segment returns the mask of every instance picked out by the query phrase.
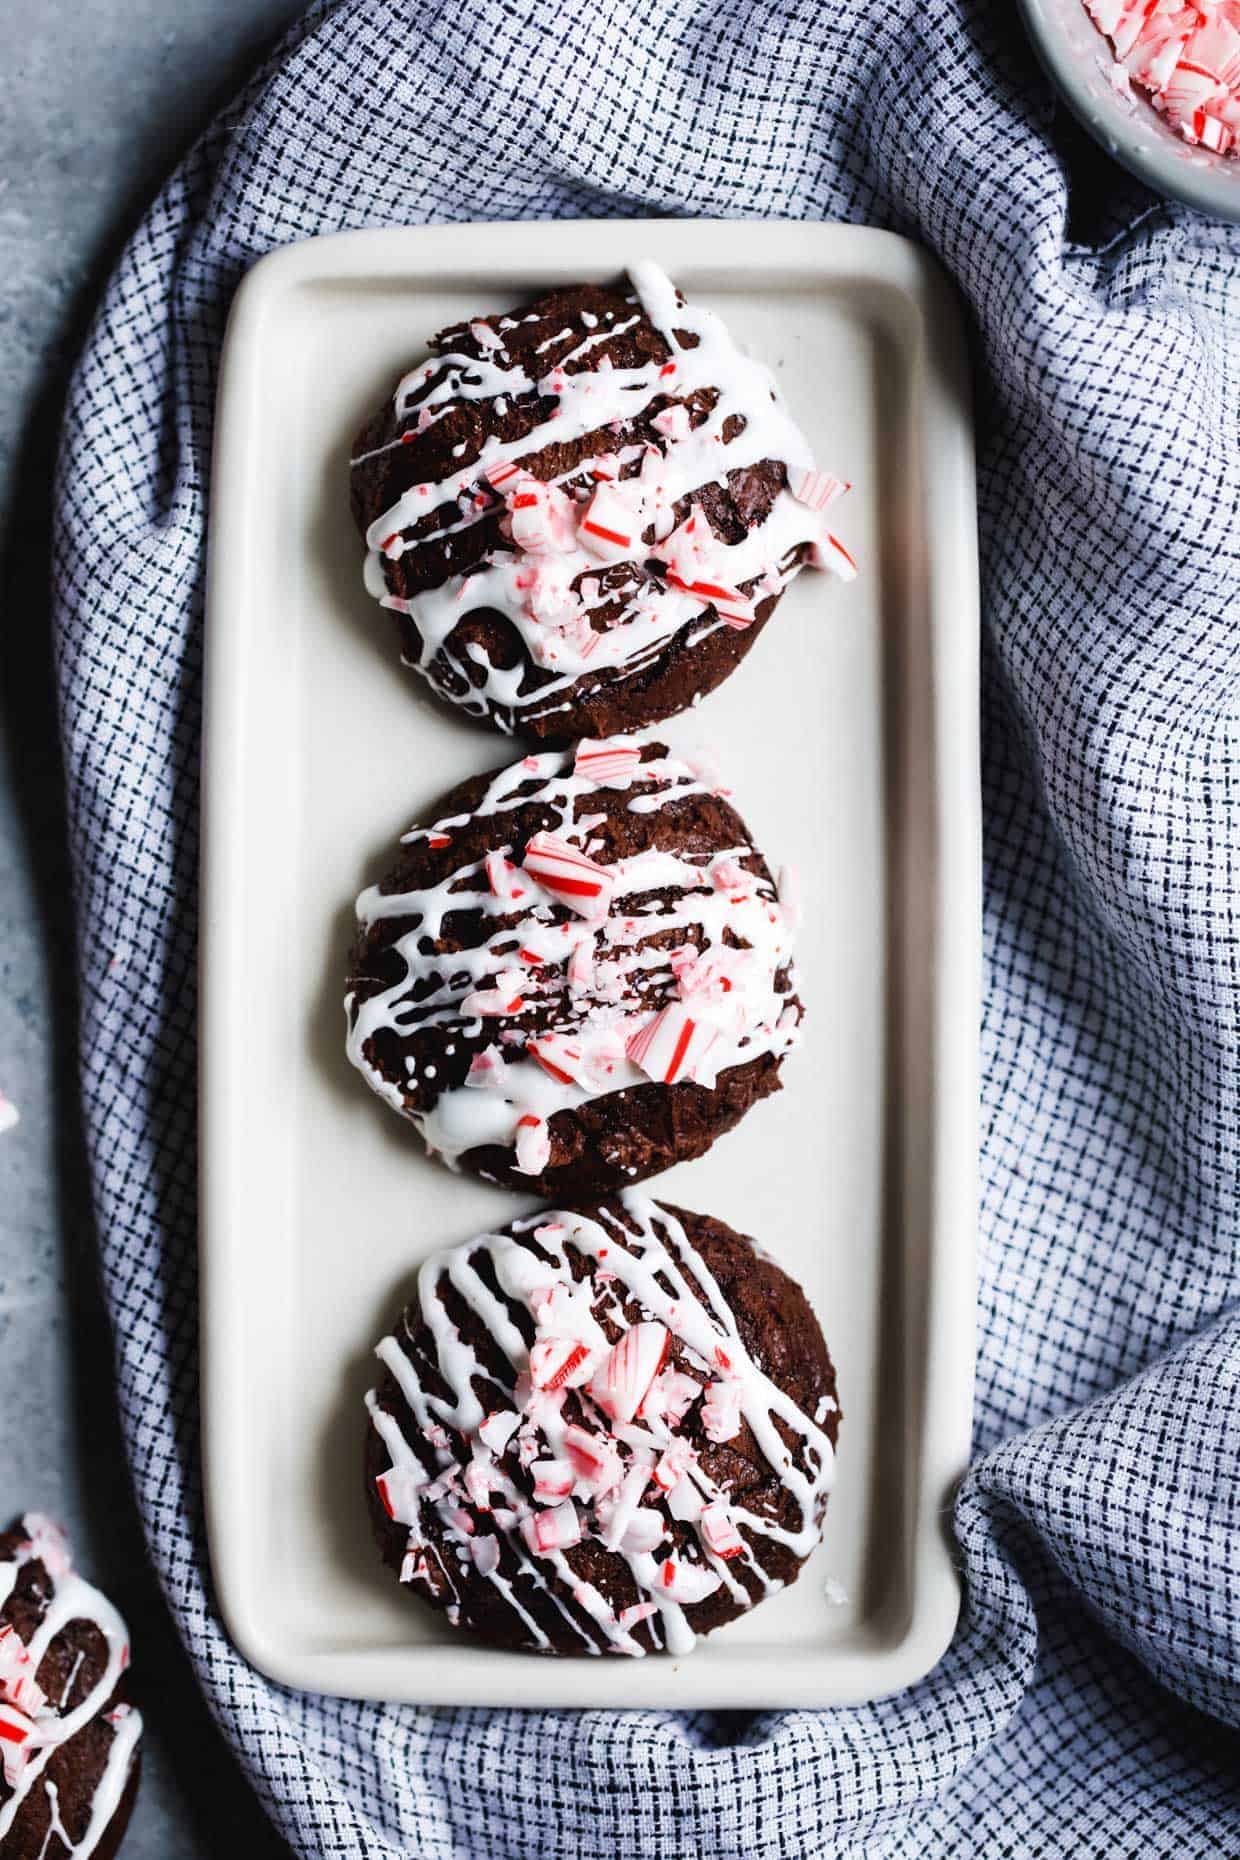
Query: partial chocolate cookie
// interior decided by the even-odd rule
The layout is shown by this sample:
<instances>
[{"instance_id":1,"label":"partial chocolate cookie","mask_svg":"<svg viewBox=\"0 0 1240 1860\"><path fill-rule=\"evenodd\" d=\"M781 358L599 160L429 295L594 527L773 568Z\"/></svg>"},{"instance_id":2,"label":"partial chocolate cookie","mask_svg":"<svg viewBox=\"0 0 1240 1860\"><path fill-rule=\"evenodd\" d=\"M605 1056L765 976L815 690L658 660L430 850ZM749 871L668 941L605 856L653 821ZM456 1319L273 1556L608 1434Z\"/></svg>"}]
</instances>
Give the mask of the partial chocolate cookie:
<instances>
[{"instance_id":1,"label":"partial chocolate cookie","mask_svg":"<svg viewBox=\"0 0 1240 1860\"><path fill-rule=\"evenodd\" d=\"M441 802L432 824L406 834L395 870L361 896L346 1004L349 1055L376 1091L417 1126L430 1150L455 1167L552 1197L592 1198L703 1153L759 1099L778 1089L781 1060L796 1040L802 1009L794 993L792 918L743 823L704 768L697 771L655 742L616 741L534 756L461 785Z\"/></svg>"},{"instance_id":2,"label":"partial chocolate cookie","mask_svg":"<svg viewBox=\"0 0 1240 1860\"><path fill-rule=\"evenodd\" d=\"M419 1273L417 1298L376 1352L389 1373L367 1399L366 1490L376 1537L385 1560L415 1594L495 1645L554 1654L688 1652L696 1641L794 1579L821 1536L840 1417L833 1367L818 1324L801 1289L750 1241L716 1220L658 1204L630 1191L583 1212L544 1211L429 1258Z\"/></svg>"},{"instance_id":3,"label":"partial chocolate cookie","mask_svg":"<svg viewBox=\"0 0 1240 1860\"><path fill-rule=\"evenodd\" d=\"M783 406L769 370L740 352L716 315L687 304L656 265L633 266L628 289L585 285L555 291L518 312L486 316L447 330L430 342L431 359L401 379L393 398L359 434L352 463L353 512L367 543L366 586L395 615L404 656L444 698L503 729L553 741L627 731L670 717L719 684L742 660L799 568L807 563L851 579L856 565L825 524L824 512L847 485L812 466L810 448Z\"/></svg>"},{"instance_id":4,"label":"partial chocolate cookie","mask_svg":"<svg viewBox=\"0 0 1240 1860\"><path fill-rule=\"evenodd\" d=\"M0 1749L4 1775L0 1787L0 1860L112 1860L124 1833L138 1786L142 1719L127 1699L129 1640L124 1622L106 1598L73 1572L68 1545L60 1529L43 1515L30 1512L0 1537Z\"/></svg>"}]
</instances>

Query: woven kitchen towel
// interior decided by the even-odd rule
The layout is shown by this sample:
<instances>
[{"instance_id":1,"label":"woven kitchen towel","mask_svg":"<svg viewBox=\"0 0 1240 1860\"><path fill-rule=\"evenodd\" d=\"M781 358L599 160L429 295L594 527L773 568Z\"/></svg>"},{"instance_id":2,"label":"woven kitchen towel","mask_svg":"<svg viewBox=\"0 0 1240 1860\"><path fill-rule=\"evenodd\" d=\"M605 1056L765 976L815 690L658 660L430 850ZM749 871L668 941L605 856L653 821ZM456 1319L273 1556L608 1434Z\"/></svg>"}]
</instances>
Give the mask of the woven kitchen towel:
<instances>
[{"instance_id":1,"label":"woven kitchen towel","mask_svg":"<svg viewBox=\"0 0 1240 1860\"><path fill-rule=\"evenodd\" d=\"M1007 6L953 0L475 0L341 0L316 8L194 152L151 209L113 280L71 390L58 493L57 631L81 933L83 1085L125 1428L151 1549L205 1689L278 1825L305 1856L775 1860L851 1855L1240 1855L1240 1371L1237 1053L1240 1029L1240 234L1152 201L1061 120ZM967 301L976 334L985 633L983 685L986 828L982 1275L976 1461L956 1508L968 1603L954 1646L935 1674L905 1695L865 1708L742 1717L384 1709L286 1693L249 1670L226 1642L207 1586L197 1460L195 1292L195 863L204 522L218 348L232 293L248 264L276 244L336 228L456 219L649 214L851 218L910 232L937 250Z\"/></svg>"}]
</instances>

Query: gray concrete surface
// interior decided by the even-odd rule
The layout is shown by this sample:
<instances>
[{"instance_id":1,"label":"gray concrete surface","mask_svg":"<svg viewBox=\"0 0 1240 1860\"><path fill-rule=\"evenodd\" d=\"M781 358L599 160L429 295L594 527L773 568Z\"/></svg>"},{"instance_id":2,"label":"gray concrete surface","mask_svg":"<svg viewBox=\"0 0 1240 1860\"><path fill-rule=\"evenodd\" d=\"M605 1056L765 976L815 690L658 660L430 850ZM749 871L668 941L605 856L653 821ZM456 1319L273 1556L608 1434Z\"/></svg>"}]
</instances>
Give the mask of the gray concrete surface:
<instances>
[{"instance_id":1,"label":"gray concrete surface","mask_svg":"<svg viewBox=\"0 0 1240 1860\"><path fill-rule=\"evenodd\" d=\"M6 0L0 8L0 62L6 96L0 118L0 926L0 1088L20 1106L21 1125L0 1138L0 1515L38 1506L63 1517L77 1542L80 1564L124 1607L134 1636L137 1681L149 1722L143 1785L123 1860L196 1860L225 1855L261 1860L284 1853L209 1718L143 1554L114 1413L106 1322L99 1299L72 1058L75 1013L69 888L50 658L47 597L50 473L66 374L108 270L142 208L189 141L237 87L300 6L300 0Z\"/></svg>"}]
</instances>

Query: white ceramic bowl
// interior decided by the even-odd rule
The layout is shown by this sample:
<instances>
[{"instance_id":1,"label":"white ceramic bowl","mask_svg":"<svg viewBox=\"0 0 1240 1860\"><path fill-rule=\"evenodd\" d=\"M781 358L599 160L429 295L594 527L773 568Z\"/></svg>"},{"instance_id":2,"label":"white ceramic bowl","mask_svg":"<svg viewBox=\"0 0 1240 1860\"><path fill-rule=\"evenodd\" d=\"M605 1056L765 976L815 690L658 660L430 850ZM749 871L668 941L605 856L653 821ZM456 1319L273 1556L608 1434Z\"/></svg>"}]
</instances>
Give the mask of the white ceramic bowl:
<instances>
[{"instance_id":1,"label":"white ceramic bowl","mask_svg":"<svg viewBox=\"0 0 1240 1860\"><path fill-rule=\"evenodd\" d=\"M1240 157L1218 155L1184 142L1143 98L1134 103L1115 91L1108 76L1112 60L1109 44L1094 25L1081 0L1019 0L1036 49L1051 78L1074 113L1108 153L1155 190L1210 215L1240 222Z\"/></svg>"}]
</instances>

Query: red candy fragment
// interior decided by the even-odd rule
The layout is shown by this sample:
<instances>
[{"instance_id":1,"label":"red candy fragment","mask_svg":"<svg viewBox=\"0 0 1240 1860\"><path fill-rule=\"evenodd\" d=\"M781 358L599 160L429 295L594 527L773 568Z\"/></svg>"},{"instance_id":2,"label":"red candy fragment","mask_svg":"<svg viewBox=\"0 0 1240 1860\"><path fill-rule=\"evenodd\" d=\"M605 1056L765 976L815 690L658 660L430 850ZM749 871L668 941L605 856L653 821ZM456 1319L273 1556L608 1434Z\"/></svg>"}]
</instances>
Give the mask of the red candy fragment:
<instances>
[{"instance_id":1,"label":"red candy fragment","mask_svg":"<svg viewBox=\"0 0 1240 1860\"><path fill-rule=\"evenodd\" d=\"M669 1599L681 1605L691 1605L705 1599L721 1586L721 1577L703 1565L688 1563L673 1556L665 1559L660 1569L659 1586L662 1593Z\"/></svg>"},{"instance_id":2,"label":"red candy fragment","mask_svg":"<svg viewBox=\"0 0 1240 1860\"><path fill-rule=\"evenodd\" d=\"M806 469L794 469L789 472L789 487L794 497L808 508L821 512L850 489L849 484L831 473L810 468Z\"/></svg>"},{"instance_id":3,"label":"red candy fragment","mask_svg":"<svg viewBox=\"0 0 1240 1860\"><path fill-rule=\"evenodd\" d=\"M28 1761L31 1738L37 1728L31 1718L12 1704L3 1701L0 1705L0 1758L2 1758L4 1778L11 1788L15 1788Z\"/></svg>"},{"instance_id":4,"label":"red candy fragment","mask_svg":"<svg viewBox=\"0 0 1240 1860\"><path fill-rule=\"evenodd\" d=\"M607 480L599 482L580 516L578 524L578 539L582 547L602 561L617 561L626 557L639 539L639 529L634 513L621 494Z\"/></svg>"},{"instance_id":5,"label":"red candy fragment","mask_svg":"<svg viewBox=\"0 0 1240 1860\"><path fill-rule=\"evenodd\" d=\"M577 747L574 762L574 774L601 787L628 783L637 772L641 763L640 747L616 741L582 742Z\"/></svg>"},{"instance_id":6,"label":"red candy fragment","mask_svg":"<svg viewBox=\"0 0 1240 1860\"><path fill-rule=\"evenodd\" d=\"M695 1020L679 1002L672 1002L643 1025L628 1041L626 1051L629 1059L652 1079L669 1084L684 1078L694 1078L701 1063L717 1038L715 1030Z\"/></svg>"},{"instance_id":7,"label":"red candy fragment","mask_svg":"<svg viewBox=\"0 0 1240 1860\"><path fill-rule=\"evenodd\" d=\"M701 1515L700 1524L703 1540L714 1554L726 1560L744 1554L746 1546L737 1529L727 1505L722 1502L715 1502L705 1507Z\"/></svg>"},{"instance_id":8,"label":"red candy fragment","mask_svg":"<svg viewBox=\"0 0 1240 1860\"><path fill-rule=\"evenodd\" d=\"M531 1381L536 1388L553 1391L565 1387L576 1387L587 1379L591 1353L585 1344L573 1338L548 1337L535 1341L530 1350L529 1362Z\"/></svg>"},{"instance_id":9,"label":"red candy fragment","mask_svg":"<svg viewBox=\"0 0 1240 1860\"><path fill-rule=\"evenodd\" d=\"M670 1333L662 1323L648 1321L635 1324L625 1332L595 1372L588 1391L599 1406L614 1422L627 1423L633 1420L652 1382L662 1366L670 1346Z\"/></svg>"},{"instance_id":10,"label":"red candy fragment","mask_svg":"<svg viewBox=\"0 0 1240 1860\"><path fill-rule=\"evenodd\" d=\"M550 833L540 832L528 841L522 868L543 887L583 916L594 916L603 913L609 904L614 886L614 875L569 843Z\"/></svg>"},{"instance_id":11,"label":"red candy fragment","mask_svg":"<svg viewBox=\"0 0 1240 1860\"><path fill-rule=\"evenodd\" d=\"M550 1509L545 1509L531 1514L522 1520L521 1527L522 1534L530 1550L537 1555L551 1555L558 1551L572 1547L581 1542L580 1518L574 1504L570 1499Z\"/></svg>"},{"instance_id":12,"label":"red candy fragment","mask_svg":"<svg viewBox=\"0 0 1240 1860\"><path fill-rule=\"evenodd\" d=\"M674 570L669 570L666 577L668 585L694 597L713 607L721 619L733 630L744 630L754 623L757 614L753 602L739 590L728 585L703 579L687 580Z\"/></svg>"}]
</instances>

